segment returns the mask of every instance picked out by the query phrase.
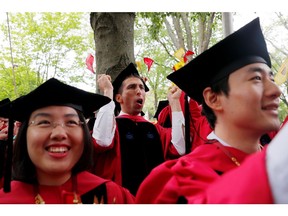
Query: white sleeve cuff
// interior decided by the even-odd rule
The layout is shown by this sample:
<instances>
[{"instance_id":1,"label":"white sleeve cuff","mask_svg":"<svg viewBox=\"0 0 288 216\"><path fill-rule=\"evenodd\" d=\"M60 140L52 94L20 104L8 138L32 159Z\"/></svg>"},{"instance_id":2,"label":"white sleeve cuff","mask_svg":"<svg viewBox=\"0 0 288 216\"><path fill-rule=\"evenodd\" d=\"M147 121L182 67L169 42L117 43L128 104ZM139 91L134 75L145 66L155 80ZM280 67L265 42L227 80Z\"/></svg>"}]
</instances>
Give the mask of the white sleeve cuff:
<instances>
[{"instance_id":1,"label":"white sleeve cuff","mask_svg":"<svg viewBox=\"0 0 288 216\"><path fill-rule=\"evenodd\" d=\"M185 141L184 137L183 128L185 125L185 123L183 113L182 111L172 112L172 139L171 141L174 146L179 154L182 155L186 154L185 153Z\"/></svg>"},{"instance_id":2,"label":"white sleeve cuff","mask_svg":"<svg viewBox=\"0 0 288 216\"><path fill-rule=\"evenodd\" d=\"M93 129L92 136L96 141L99 145L107 147L111 144L114 137L116 127L116 123L114 113L115 105L114 101L112 101L100 108L97 114L95 122Z\"/></svg>"}]
</instances>

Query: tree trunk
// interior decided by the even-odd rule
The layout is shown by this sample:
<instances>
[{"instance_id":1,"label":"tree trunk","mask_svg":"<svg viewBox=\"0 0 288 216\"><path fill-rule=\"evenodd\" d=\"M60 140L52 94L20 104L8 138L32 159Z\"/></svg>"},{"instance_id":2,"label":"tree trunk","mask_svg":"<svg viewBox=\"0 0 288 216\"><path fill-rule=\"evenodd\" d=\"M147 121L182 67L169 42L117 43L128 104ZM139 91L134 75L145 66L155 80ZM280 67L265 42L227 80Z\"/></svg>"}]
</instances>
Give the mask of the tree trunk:
<instances>
[{"instance_id":1,"label":"tree trunk","mask_svg":"<svg viewBox=\"0 0 288 216\"><path fill-rule=\"evenodd\" d=\"M199 43L198 54L199 54L203 52L208 49L208 47L212 33L212 27L214 20L215 17L215 13L210 13L208 17L199 17L199 24L198 28L199 32Z\"/></svg>"},{"instance_id":2,"label":"tree trunk","mask_svg":"<svg viewBox=\"0 0 288 216\"><path fill-rule=\"evenodd\" d=\"M131 62L135 63L134 50L134 27L135 13L108 13L92 12L90 15L90 23L92 28L94 32L94 36L96 52L96 75L105 73L111 76L113 81L119 73Z\"/></svg>"},{"instance_id":3,"label":"tree trunk","mask_svg":"<svg viewBox=\"0 0 288 216\"><path fill-rule=\"evenodd\" d=\"M222 18L223 32L224 38L231 34L232 32L233 34L233 19L232 21L233 17L232 12L223 12L222 14Z\"/></svg>"},{"instance_id":4,"label":"tree trunk","mask_svg":"<svg viewBox=\"0 0 288 216\"><path fill-rule=\"evenodd\" d=\"M191 50L192 52L193 48L193 39L191 31L191 29L188 18L188 13L180 13L186 33L187 47L186 47L187 49L185 50Z\"/></svg>"}]
</instances>

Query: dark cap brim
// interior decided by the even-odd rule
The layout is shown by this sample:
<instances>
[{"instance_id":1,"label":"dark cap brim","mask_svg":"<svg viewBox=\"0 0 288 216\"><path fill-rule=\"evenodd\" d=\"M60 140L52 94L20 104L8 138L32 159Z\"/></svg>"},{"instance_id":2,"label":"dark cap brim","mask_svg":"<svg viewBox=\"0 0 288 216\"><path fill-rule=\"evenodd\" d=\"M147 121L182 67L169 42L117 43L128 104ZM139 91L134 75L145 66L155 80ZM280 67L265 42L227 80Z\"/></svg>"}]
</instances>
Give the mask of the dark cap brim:
<instances>
[{"instance_id":1,"label":"dark cap brim","mask_svg":"<svg viewBox=\"0 0 288 216\"><path fill-rule=\"evenodd\" d=\"M108 97L93 93L85 91L69 85L65 84L54 78L52 78L47 81L34 90L28 94L17 99L11 102L12 104L12 114L14 120L22 121L28 118L33 111L42 107L53 105L61 105L70 106L82 112L85 117L89 117L92 113L111 101Z\"/></svg>"}]
</instances>

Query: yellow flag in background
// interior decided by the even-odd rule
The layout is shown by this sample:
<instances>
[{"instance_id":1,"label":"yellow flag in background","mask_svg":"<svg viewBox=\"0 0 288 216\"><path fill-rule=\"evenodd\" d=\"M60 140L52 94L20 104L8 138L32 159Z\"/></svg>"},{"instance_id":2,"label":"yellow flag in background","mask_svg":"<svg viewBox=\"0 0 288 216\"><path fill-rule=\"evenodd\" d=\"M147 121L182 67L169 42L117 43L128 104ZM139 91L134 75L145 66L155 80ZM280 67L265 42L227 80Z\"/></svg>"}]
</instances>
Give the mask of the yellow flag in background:
<instances>
[{"instance_id":1,"label":"yellow flag in background","mask_svg":"<svg viewBox=\"0 0 288 216\"><path fill-rule=\"evenodd\" d=\"M185 54L185 52L183 48L181 48L177 50L174 54L174 55L178 60L183 61L183 58Z\"/></svg>"},{"instance_id":2,"label":"yellow flag in background","mask_svg":"<svg viewBox=\"0 0 288 216\"><path fill-rule=\"evenodd\" d=\"M185 65L186 64L182 61L179 62L174 65L174 70L176 71Z\"/></svg>"},{"instance_id":3,"label":"yellow flag in background","mask_svg":"<svg viewBox=\"0 0 288 216\"><path fill-rule=\"evenodd\" d=\"M142 72L141 62L140 61L136 61L137 68L139 72Z\"/></svg>"},{"instance_id":4,"label":"yellow flag in background","mask_svg":"<svg viewBox=\"0 0 288 216\"><path fill-rule=\"evenodd\" d=\"M275 81L277 85L281 85L282 84L287 80L288 76L288 58L286 58L286 59L282 65L281 66L279 70L275 76Z\"/></svg>"}]
</instances>

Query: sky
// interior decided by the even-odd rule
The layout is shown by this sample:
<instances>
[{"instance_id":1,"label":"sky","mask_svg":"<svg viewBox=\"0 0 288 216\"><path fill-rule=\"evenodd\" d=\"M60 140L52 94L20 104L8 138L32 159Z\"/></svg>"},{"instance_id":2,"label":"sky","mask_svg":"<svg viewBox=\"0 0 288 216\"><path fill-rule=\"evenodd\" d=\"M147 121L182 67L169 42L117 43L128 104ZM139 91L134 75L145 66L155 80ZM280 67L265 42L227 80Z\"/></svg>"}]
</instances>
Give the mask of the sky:
<instances>
[{"instance_id":1,"label":"sky","mask_svg":"<svg viewBox=\"0 0 288 216\"><path fill-rule=\"evenodd\" d=\"M232 0L163 0L113 0L106 1L100 0L48 0L0 0L0 4L1 6L0 11L32 11L36 12L61 11L70 11L87 12L91 11L104 12L126 12L130 11L137 12L166 12L170 11L179 12L202 12L206 11L213 12L218 11L222 12L229 11L244 11L248 12L255 11L279 11L283 10L285 0L275 0L271 1L259 0L250 0L248 5L244 0L240 1Z\"/></svg>"},{"instance_id":2,"label":"sky","mask_svg":"<svg viewBox=\"0 0 288 216\"><path fill-rule=\"evenodd\" d=\"M275 0L271 1L259 0L250 0L249 4L244 0L240 1L234 0L107 0L80 0L82 1L76 0L0 0L0 19L3 19L3 13L5 16L5 12L56 12L89 12L93 11L102 12L168 12L170 11L177 12L238 12L244 14L242 17L234 21L235 30L236 30L256 17L256 14L267 14L267 12L283 11L283 6L286 5L284 0Z\"/></svg>"}]
</instances>

